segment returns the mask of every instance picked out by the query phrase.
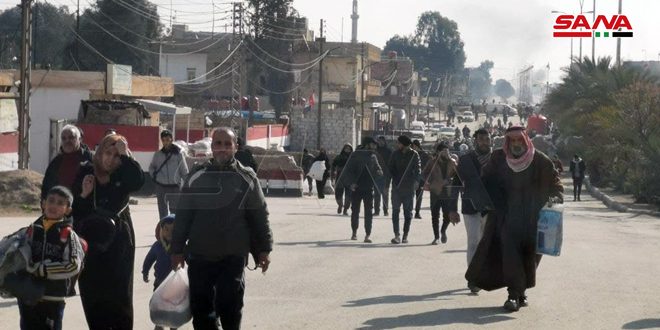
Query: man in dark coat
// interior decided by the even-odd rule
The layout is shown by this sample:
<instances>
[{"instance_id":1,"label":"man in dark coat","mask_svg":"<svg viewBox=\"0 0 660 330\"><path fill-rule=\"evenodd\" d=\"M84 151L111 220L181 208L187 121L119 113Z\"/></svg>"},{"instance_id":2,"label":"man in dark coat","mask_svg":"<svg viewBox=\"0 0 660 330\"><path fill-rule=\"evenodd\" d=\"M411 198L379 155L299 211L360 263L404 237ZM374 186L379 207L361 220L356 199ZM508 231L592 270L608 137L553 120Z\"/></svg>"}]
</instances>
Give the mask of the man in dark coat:
<instances>
[{"instance_id":1,"label":"man in dark coat","mask_svg":"<svg viewBox=\"0 0 660 330\"><path fill-rule=\"evenodd\" d=\"M92 154L86 145L82 144L82 134L79 128L73 125L65 125L62 130L60 137L61 141L60 153L50 162L46 170L42 184L41 195L43 201L51 187L60 185L72 190L79 168L80 170L81 164L92 160Z\"/></svg>"},{"instance_id":2,"label":"man in dark coat","mask_svg":"<svg viewBox=\"0 0 660 330\"><path fill-rule=\"evenodd\" d=\"M585 177L585 173L586 167L584 160L579 157L576 153L570 164L570 171L573 181L573 189L574 197L573 201L581 201L580 196L581 195L582 183Z\"/></svg>"},{"instance_id":3,"label":"man in dark coat","mask_svg":"<svg viewBox=\"0 0 660 330\"><path fill-rule=\"evenodd\" d=\"M411 224L414 195L419 185L422 178L421 173L421 165L419 156L416 151L411 149L412 142L410 138L404 135L398 137L397 149L392 155L388 165L390 174L392 175L392 215L393 229L395 236L391 241L391 244L408 243L407 239ZM403 238L400 237L399 215L402 207L404 217Z\"/></svg>"},{"instance_id":4,"label":"man in dark coat","mask_svg":"<svg viewBox=\"0 0 660 330\"><path fill-rule=\"evenodd\" d=\"M388 216L389 196L391 181L391 175L389 172L388 165L392 152L392 150L388 147L384 136L380 136L377 141L378 145L376 150L379 164L383 171L383 176L377 181L377 188L374 193L374 215L378 216L380 214L381 204L381 199L382 201L383 215Z\"/></svg>"},{"instance_id":5,"label":"man in dark coat","mask_svg":"<svg viewBox=\"0 0 660 330\"><path fill-rule=\"evenodd\" d=\"M187 261L190 292L190 304L194 329L219 329L217 319L218 317L223 329L240 329L244 302L245 282L244 269L248 262L248 254L252 254L258 267L265 273L270 263L269 255L273 244L272 233L269 225L267 204L257 177L252 169L243 165L234 158L237 148L236 134L229 128L216 128L212 135L213 158L208 162L192 170L183 187L179 207L176 215L170 250L172 268L176 269Z\"/></svg>"},{"instance_id":6,"label":"man in dark coat","mask_svg":"<svg viewBox=\"0 0 660 330\"><path fill-rule=\"evenodd\" d=\"M421 167L423 169L425 168L431 157L422 149L421 144L418 139L413 140L412 149L416 151L420 157ZM421 182L415 194L415 212L414 219L422 219L420 212L422 202L423 198L424 186Z\"/></svg>"},{"instance_id":7,"label":"man in dark coat","mask_svg":"<svg viewBox=\"0 0 660 330\"><path fill-rule=\"evenodd\" d=\"M335 198L338 206L337 213L341 214L343 208L343 214L348 215L348 210L351 205L351 190L346 187L340 179L342 174L342 172L353 152L353 147L350 143L343 146L341 153L333 159L331 170L331 178L335 183Z\"/></svg>"},{"instance_id":8,"label":"man in dark coat","mask_svg":"<svg viewBox=\"0 0 660 330\"><path fill-rule=\"evenodd\" d=\"M509 296L503 307L509 311L516 311L522 306L527 306L526 289L536 286L536 270L541 256L536 254L537 223L540 210L554 197L559 202L563 202L562 187L559 176L550 159L543 152L536 151L524 129L518 125L507 130L504 147L493 152L488 162L482 169L482 180L493 202L495 210L489 212L485 230L476 252L469 266L465 278L471 283L482 289L491 290L507 287Z\"/></svg>"},{"instance_id":9,"label":"man in dark coat","mask_svg":"<svg viewBox=\"0 0 660 330\"><path fill-rule=\"evenodd\" d=\"M371 233L373 216L372 211L373 205L374 191L377 179L383 176L383 172L379 165L375 151L377 143L372 137L365 137L356 151L352 153L344 169L340 180L345 187L351 190L351 216L352 240L357 240L357 231L359 227L359 219L361 204L364 203L365 235L364 243L372 243L370 237Z\"/></svg>"},{"instance_id":10,"label":"man in dark coat","mask_svg":"<svg viewBox=\"0 0 660 330\"><path fill-rule=\"evenodd\" d=\"M258 166L255 160L251 151L247 148L243 139L239 137L237 138L238 148L235 155L235 159L239 161L243 166L252 168L255 173L258 173Z\"/></svg>"}]
</instances>

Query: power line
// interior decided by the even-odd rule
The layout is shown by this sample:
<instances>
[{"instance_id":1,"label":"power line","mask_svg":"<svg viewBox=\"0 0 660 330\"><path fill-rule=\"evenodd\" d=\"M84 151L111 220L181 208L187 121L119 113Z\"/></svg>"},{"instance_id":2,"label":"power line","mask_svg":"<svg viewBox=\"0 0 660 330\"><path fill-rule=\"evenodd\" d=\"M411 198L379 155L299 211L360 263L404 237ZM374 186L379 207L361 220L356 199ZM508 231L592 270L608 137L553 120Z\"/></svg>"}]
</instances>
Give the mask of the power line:
<instances>
[{"instance_id":1,"label":"power line","mask_svg":"<svg viewBox=\"0 0 660 330\"><path fill-rule=\"evenodd\" d=\"M196 81L201 78L205 77L211 73L212 72L219 68L231 58L242 45L243 44L243 40L242 39L239 43L229 55L219 64L213 68L209 71L202 75L193 79L177 83L174 84L176 85L189 83L195 81Z\"/></svg>"},{"instance_id":2,"label":"power line","mask_svg":"<svg viewBox=\"0 0 660 330\"><path fill-rule=\"evenodd\" d=\"M290 63L282 60L271 54L266 50L265 50L257 44L257 43L250 39L248 39L252 45L256 46L258 49L267 55L271 58L274 59L279 62L286 65L297 66L301 66L316 65L320 59L326 56L327 56L330 51L326 51L325 53L314 59L310 61L302 63Z\"/></svg>"},{"instance_id":3,"label":"power line","mask_svg":"<svg viewBox=\"0 0 660 330\"><path fill-rule=\"evenodd\" d=\"M269 63L265 60L260 57L248 47L246 49L256 58L265 65L277 71L285 73L295 73L299 71L306 71L313 68L315 66L321 61L322 61L324 57L321 57L320 60L307 67L294 71L290 70L287 70L276 67Z\"/></svg>"}]
</instances>

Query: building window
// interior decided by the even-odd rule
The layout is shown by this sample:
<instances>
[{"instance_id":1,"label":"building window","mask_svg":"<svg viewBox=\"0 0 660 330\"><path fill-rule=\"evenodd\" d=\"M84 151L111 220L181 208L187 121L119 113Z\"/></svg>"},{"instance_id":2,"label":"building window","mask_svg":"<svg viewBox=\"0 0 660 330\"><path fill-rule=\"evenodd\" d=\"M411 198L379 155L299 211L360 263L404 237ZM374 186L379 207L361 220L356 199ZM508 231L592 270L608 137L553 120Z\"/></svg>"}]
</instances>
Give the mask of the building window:
<instances>
[{"instance_id":1,"label":"building window","mask_svg":"<svg viewBox=\"0 0 660 330\"><path fill-rule=\"evenodd\" d=\"M196 77L196 68L187 68L187 80L194 80Z\"/></svg>"}]
</instances>

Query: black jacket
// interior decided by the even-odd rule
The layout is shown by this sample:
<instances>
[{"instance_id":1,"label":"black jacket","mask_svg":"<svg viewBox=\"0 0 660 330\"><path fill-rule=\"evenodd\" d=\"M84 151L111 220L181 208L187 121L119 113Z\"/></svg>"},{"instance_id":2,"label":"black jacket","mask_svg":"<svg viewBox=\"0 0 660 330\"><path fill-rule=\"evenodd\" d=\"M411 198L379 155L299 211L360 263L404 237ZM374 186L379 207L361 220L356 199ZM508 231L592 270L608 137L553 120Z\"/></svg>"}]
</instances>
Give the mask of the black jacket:
<instances>
[{"instance_id":1,"label":"black jacket","mask_svg":"<svg viewBox=\"0 0 660 330\"><path fill-rule=\"evenodd\" d=\"M307 175L309 172L313 163L314 163L314 158L315 158L312 154L308 153L307 154L303 154L303 155L301 163L304 174Z\"/></svg>"},{"instance_id":2,"label":"black jacket","mask_svg":"<svg viewBox=\"0 0 660 330\"><path fill-rule=\"evenodd\" d=\"M352 151L353 147L349 144L346 144L342 149L341 153L334 158L332 164L331 170L331 174L336 178L340 178L342 171L346 165L353 152L353 151L346 153L344 150L347 146L351 148Z\"/></svg>"},{"instance_id":3,"label":"black jacket","mask_svg":"<svg viewBox=\"0 0 660 330\"><path fill-rule=\"evenodd\" d=\"M367 192L372 191L376 184L376 180L383 176L383 172L378 163L378 159L374 151L358 147L357 151L353 152L342 173L342 182L347 188L354 184L357 184L357 191Z\"/></svg>"},{"instance_id":4,"label":"black jacket","mask_svg":"<svg viewBox=\"0 0 660 330\"><path fill-rule=\"evenodd\" d=\"M42 182L41 195L41 199L44 200L49 189L59 184L58 175L63 156L61 151L49 164L47 168ZM80 164L87 162L91 162L93 155L86 145L81 144L81 148L76 152L79 156ZM70 189L73 187L66 187Z\"/></svg>"},{"instance_id":5,"label":"black jacket","mask_svg":"<svg viewBox=\"0 0 660 330\"><path fill-rule=\"evenodd\" d=\"M82 266L84 254L80 240L72 228L72 219L66 218L54 224L46 231L44 229L42 216L33 223L27 230L27 238L32 251L32 261L37 268L35 274L46 279L44 300L56 301L64 299L70 291L70 287L73 283L72 278L78 274Z\"/></svg>"},{"instance_id":6,"label":"black jacket","mask_svg":"<svg viewBox=\"0 0 660 330\"><path fill-rule=\"evenodd\" d=\"M393 152L388 165L390 173L392 177L392 188L397 190L400 195L414 195L422 179L420 158L417 152L411 149L409 149L405 152L398 150Z\"/></svg>"},{"instance_id":7,"label":"black jacket","mask_svg":"<svg viewBox=\"0 0 660 330\"><path fill-rule=\"evenodd\" d=\"M268 219L268 212L266 202L255 172L234 160L230 164L222 166L212 160L195 168L190 174L182 190L182 195L177 208L170 254L181 254L186 252L190 257L213 261L220 260L227 256L247 256L250 252L256 257L259 253L271 251L273 241Z\"/></svg>"},{"instance_id":8,"label":"black jacket","mask_svg":"<svg viewBox=\"0 0 660 330\"><path fill-rule=\"evenodd\" d=\"M464 214L475 214L478 212L484 212L493 207L492 202L481 180L481 170L482 166L478 159L476 151L472 151L459 158L458 167L457 166L459 179L455 178L455 184L462 185L462 208L461 212Z\"/></svg>"},{"instance_id":9,"label":"black jacket","mask_svg":"<svg viewBox=\"0 0 660 330\"><path fill-rule=\"evenodd\" d=\"M571 160L570 166L570 170L569 170L573 178L577 178L584 179L585 175L586 167L585 162L580 158L578 158L577 162L575 159Z\"/></svg>"}]
</instances>

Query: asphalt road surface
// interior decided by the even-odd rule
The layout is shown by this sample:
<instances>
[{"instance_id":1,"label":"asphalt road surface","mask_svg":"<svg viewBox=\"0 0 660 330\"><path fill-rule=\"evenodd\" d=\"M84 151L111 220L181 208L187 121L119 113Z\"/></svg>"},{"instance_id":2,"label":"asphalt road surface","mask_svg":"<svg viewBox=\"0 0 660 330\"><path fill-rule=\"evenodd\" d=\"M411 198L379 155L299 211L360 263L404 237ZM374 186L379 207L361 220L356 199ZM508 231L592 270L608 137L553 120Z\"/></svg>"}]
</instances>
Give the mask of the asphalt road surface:
<instances>
[{"instance_id":1,"label":"asphalt road surface","mask_svg":"<svg viewBox=\"0 0 660 330\"><path fill-rule=\"evenodd\" d=\"M507 295L506 290L470 295L463 277L466 267L466 235L463 223L449 227L447 244L431 247L432 233L427 192L421 220L414 220L408 244L395 246L388 243L392 236L391 220L381 215L375 218L371 244L360 243L364 233L361 226L358 241L351 241L349 217L336 215L334 198L319 200L315 197L293 198L268 198L275 241L271 267L265 276L258 272L247 271L247 288L243 322L243 329L368 329L427 328L467 329L485 326L497 329L639 329L660 328L660 222L655 218L613 212L588 196L583 196L583 202L566 202L563 246L561 257L544 257L538 269L537 287L528 291L530 306L512 315L501 309ZM152 284L143 283L140 274L142 261L154 239L153 234L157 218L155 199L140 199L139 205L131 206L137 234L137 247L135 273L135 329L153 329L149 317L148 302L152 292ZM67 300L63 329L86 329L79 296ZM0 300L0 329L18 329L19 313L14 300ZM0 218L0 234L6 235L31 222L32 218ZM565 182L567 194L571 194L569 182ZM181 329L193 329L190 323Z\"/></svg>"}]
</instances>

